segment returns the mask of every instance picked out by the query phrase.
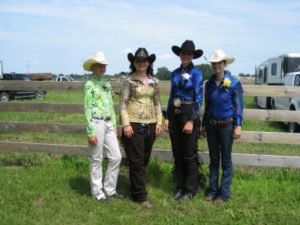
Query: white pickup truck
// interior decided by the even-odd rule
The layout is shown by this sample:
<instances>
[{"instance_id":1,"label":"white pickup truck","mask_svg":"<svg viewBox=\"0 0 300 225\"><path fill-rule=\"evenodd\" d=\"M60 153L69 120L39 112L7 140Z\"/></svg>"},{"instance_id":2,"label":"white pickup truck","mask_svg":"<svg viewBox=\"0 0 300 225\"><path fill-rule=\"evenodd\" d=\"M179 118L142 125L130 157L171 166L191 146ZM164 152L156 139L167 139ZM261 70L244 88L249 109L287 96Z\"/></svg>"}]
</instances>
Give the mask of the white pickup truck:
<instances>
[{"instance_id":1,"label":"white pickup truck","mask_svg":"<svg viewBox=\"0 0 300 225\"><path fill-rule=\"evenodd\" d=\"M300 96L298 97L273 97L272 102L271 104L273 109L286 110L300 111ZM300 88L300 71L297 72L287 73L283 80L284 87L285 86L299 86ZM298 126L300 125L300 121L296 122L289 122L288 124L288 128L289 132L295 132L297 128L297 124Z\"/></svg>"}]
</instances>

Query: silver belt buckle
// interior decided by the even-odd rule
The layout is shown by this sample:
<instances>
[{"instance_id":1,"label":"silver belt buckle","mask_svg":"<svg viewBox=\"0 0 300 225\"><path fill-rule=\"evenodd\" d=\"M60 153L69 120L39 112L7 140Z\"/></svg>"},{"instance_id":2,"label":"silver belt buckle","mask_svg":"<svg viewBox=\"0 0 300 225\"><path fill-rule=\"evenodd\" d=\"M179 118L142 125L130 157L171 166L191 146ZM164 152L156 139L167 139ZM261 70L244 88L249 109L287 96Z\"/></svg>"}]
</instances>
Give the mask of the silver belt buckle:
<instances>
[{"instance_id":1,"label":"silver belt buckle","mask_svg":"<svg viewBox=\"0 0 300 225\"><path fill-rule=\"evenodd\" d=\"M175 107L180 107L182 103L181 99L179 98L174 98L173 103Z\"/></svg>"},{"instance_id":2,"label":"silver belt buckle","mask_svg":"<svg viewBox=\"0 0 300 225\"><path fill-rule=\"evenodd\" d=\"M174 112L176 114L180 114L182 112L178 109L175 109Z\"/></svg>"}]
</instances>

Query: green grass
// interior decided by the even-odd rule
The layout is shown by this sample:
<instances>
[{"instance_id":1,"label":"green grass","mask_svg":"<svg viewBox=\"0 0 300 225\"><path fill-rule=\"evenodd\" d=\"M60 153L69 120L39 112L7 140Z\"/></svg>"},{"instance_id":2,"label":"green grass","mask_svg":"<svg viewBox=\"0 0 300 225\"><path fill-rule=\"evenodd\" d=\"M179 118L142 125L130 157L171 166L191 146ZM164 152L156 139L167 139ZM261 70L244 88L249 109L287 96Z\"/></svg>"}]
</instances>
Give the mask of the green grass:
<instances>
[{"instance_id":1,"label":"green grass","mask_svg":"<svg viewBox=\"0 0 300 225\"><path fill-rule=\"evenodd\" d=\"M172 164L162 163L158 161L152 161L147 170L147 178L149 198L153 205L153 209L145 209L128 199L128 167L122 166L119 178L119 190L127 196L125 200L115 200L109 205L103 205L90 198L88 171L88 159L84 157L64 157L53 159L53 155L41 162L34 164L29 167L0 167L0 208L1 225L24 224L29 225L40 224L48 225L63 224L113 224L146 224L244 224L299 224L300 214L300 171L285 169L255 169L248 167L236 167L234 180L232 186L232 201L222 206L216 206L203 200L204 191L200 190L196 198L190 201L181 203L176 202L171 198L171 194L174 189L174 185L171 178ZM207 175L207 166L202 169Z\"/></svg>"}]
</instances>

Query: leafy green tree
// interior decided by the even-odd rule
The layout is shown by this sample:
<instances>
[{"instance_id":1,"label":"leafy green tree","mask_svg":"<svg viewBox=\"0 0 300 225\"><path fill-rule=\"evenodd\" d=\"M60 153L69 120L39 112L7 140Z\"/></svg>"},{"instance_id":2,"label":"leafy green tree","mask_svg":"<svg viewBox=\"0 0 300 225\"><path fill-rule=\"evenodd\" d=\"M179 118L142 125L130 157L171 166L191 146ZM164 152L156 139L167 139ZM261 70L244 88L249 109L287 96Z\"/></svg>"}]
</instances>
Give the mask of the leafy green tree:
<instances>
[{"instance_id":1,"label":"leafy green tree","mask_svg":"<svg viewBox=\"0 0 300 225\"><path fill-rule=\"evenodd\" d=\"M170 80L171 78L171 71L169 71L167 67L161 67L157 69L156 77L160 80Z\"/></svg>"}]
</instances>

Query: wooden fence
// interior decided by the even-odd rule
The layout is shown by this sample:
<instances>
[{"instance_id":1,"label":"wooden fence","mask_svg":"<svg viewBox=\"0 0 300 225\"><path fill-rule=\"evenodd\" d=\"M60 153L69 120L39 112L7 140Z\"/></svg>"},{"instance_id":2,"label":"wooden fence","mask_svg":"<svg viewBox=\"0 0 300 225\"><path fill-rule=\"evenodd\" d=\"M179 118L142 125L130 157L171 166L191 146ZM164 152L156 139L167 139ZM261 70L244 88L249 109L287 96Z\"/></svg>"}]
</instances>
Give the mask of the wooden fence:
<instances>
[{"instance_id":1,"label":"wooden fence","mask_svg":"<svg viewBox=\"0 0 300 225\"><path fill-rule=\"evenodd\" d=\"M0 151L42 152L47 153L78 155L88 155L87 146L49 144L9 142L0 141ZM266 166L300 168L300 157L296 156L263 155L259 154L243 154L233 153L233 162L239 165ZM45 103L0 102L0 111L46 112L83 113L83 104L67 104ZM9 131L34 131L38 132L47 131L47 132L76 133L81 132L84 136L85 130L84 125L68 124L32 123L24 122L4 121L0 123L0 130ZM34 81L30 82L16 81L0 81L0 90L36 90L59 91L73 90L74 91L82 91L84 82L70 82ZM300 134L294 133L269 132L251 131L242 131L242 138L237 142L280 144L287 144L300 145ZM293 111L277 110L244 109L244 120L269 121L300 122L300 112ZM272 86L252 85L244 85L244 96L280 96L291 97L300 96L300 87L294 87ZM157 157L162 160L172 160L171 150L154 149L152 156ZM160 86L161 93L169 93L169 84L162 83ZM118 93L120 89L120 83L117 81L112 81L113 90ZM207 152L199 152L206 164L209 161ZM162 132L161 137L167 137L168 133ZM116 109L118 112L118 105Z\"/></svg>"}]
</instances>

